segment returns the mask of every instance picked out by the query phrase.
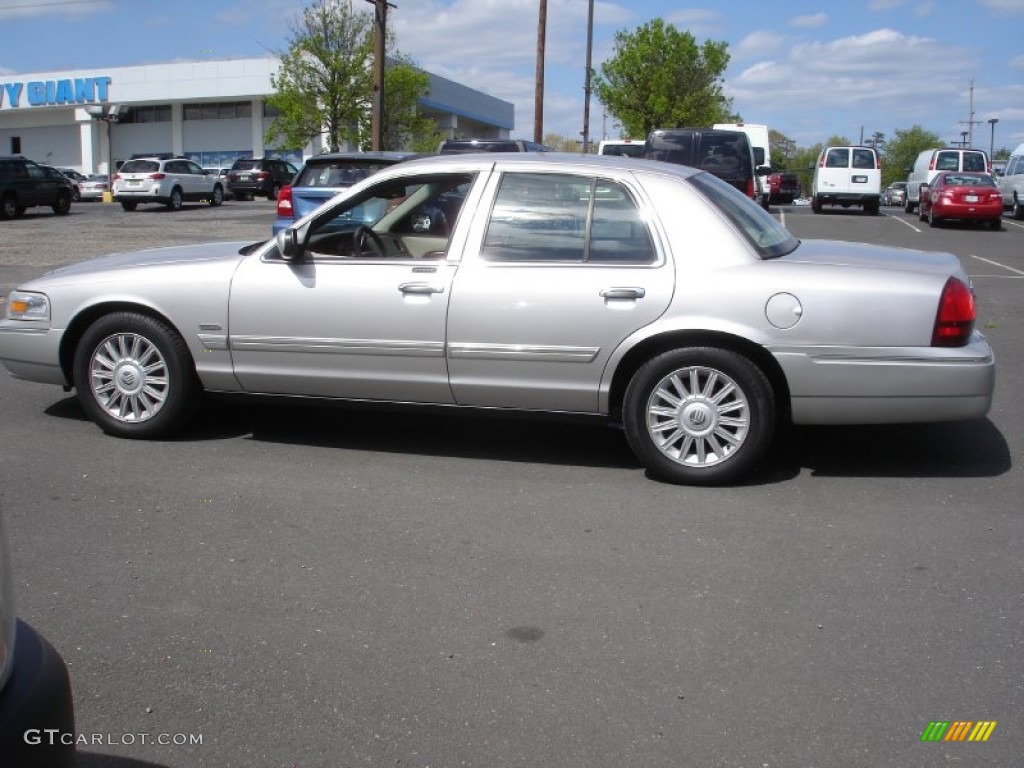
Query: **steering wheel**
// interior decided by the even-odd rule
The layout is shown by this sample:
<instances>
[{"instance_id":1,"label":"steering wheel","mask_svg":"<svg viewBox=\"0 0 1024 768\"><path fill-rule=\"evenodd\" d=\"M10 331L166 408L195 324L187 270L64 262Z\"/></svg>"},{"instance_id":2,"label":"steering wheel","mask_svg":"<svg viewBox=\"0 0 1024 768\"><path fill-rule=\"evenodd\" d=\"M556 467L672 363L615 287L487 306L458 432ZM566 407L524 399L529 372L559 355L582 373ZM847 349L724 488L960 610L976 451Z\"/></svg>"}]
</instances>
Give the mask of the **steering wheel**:
<instances>
[{"instance_id":1,"label":"steering wheel","mask_svg":"<svg viewBox=\"0 0 1024 768\"><path fill-rule=\"evenodd\" d=\"M384 241L379 234L370 227L365 225L360 225L354 232L354 241L357 251L361 254L365 245L369 244L371 251L376 251L376 255L383 257L387 255L387 249Z\"/></svg>"}]
</instances>

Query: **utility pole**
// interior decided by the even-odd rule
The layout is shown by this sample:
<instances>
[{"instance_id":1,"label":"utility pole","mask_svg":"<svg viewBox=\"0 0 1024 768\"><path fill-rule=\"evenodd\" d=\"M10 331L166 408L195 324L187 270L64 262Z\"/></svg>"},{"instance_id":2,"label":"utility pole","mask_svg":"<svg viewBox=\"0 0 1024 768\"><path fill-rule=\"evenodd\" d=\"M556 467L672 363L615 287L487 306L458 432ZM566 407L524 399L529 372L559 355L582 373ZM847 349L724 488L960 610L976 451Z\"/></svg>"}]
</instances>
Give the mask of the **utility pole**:
<instances>
[{"instance_id":1,"label":"utility pole","mask_svg":"<svg viewBox=\"0 0 1024 768\"><path fill-rule=\"evenodd\" d=\"M585 82L584 90L585 96L582 141L582 154L587 155L590 150L590 103L591 97L592 59L593 20L594 10L594 0L588 0L588 10Z\"/></svg>"},{"instance_id":2,"label":"utility pole","mask_svg":"<svg viewBox=\"0 0 1024 768\"><path fill-rule=\"evenodd\" d=\"M374 35L374 78L371 129L372 134L371 141L371 150L378 151L383 150L384 116L384 92L386 52L387 9L398 7L384 0L366 0L375 6Z\"/></svg>"},{"instance_id":3,"label":"utility pole","mask_svg":"<svg viewBox=\"0 0 1024 768\"><path fill-rule=\"evenodd\" d=\"M959 123L967 125L968 129L962 146L965 148L969 147L973 147L973 126L976 124L981 124L985 121L974 120L973 98L974 84L974 78L969 79L969 100L968 121L959 121Z\"/></svg>"},{"instance_id":4,"label":"utility pole","mask_svg":"<svg viewBox=\"0 0 1024 768\"><path fill-rule=\"evenodd\" d=\"M544 63L546 28L547 0L540 0L538 32L536 76L534 124L534 141L539 144L543 142L543 109L544 87Z\"/></svg>"}]
</instances>

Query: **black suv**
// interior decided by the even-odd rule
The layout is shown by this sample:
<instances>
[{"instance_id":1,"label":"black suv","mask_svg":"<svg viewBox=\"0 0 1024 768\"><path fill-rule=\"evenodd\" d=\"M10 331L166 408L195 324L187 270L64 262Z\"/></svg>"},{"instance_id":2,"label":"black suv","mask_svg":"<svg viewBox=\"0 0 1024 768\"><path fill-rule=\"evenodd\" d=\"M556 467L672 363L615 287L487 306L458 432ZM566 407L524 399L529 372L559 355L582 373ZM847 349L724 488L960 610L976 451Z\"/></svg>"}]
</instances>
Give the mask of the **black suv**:
<instances>
[{"instance_id":1,"label":"black suv","mask_svg":"<svg viewBox=\"0 0 1024 768\"><path fill-rule=\"evenodd\" d=\"M56 215L66 215L70 210L73 194L73 184L69 179L55 169L39 165L21 156L0 155L0 219L9 219L21 216L27 208L37 206L50 206Z\"/></svg>"},{"instance_id":2,"label":"black suv","mask_svg":"<svg viewBox=\"0 0 1024 768\"><path fill-rule=\"evenodd\" d=\"M281 188L290 183L297 170L290 164L282 160L263 158L241 158L236 160L228 174L228 187L234 198L240 200L251 200L255 195L264 196L271 200L276 200Z\"/></svg>"},{"instance_id":3,"label":"black suv","mask_svg":"<svg viewBox=\"0 0 1024 768\"><path fill-rule=\"evenodd\" d=\"M770 173L769 167L755 167L752 152L747 134L741 131L681 128L668 130L655 130L648 137L645 144L644 158L684 165L704 170L724 180L752 199L757 200L759 196L757 175Z\"/></svg>"}]
</instances>

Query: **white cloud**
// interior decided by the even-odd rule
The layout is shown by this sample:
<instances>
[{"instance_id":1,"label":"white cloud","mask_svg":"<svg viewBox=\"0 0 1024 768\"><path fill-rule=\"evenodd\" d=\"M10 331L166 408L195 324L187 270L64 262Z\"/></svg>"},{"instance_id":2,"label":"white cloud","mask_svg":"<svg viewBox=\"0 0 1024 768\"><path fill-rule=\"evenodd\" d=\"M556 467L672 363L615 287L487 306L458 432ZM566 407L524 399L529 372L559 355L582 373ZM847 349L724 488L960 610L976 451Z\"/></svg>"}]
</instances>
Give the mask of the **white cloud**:
<instances>
[{"instance_id":1,"label":"white cloud","mask_svg":"<svg viewBox=\"0 0 1024 768\"><path fill-rule=\"evenodd\" d=\"M795 17L789 20L789 25L794 27L805 28L818 28L824 26L828 21L828 16L825 12L820 12L815 14Z\"/></svg>"},{"instance_id":2,"label":"white cloud","mask_svg":"<svg viewBox=\"0 0 1024 768\"><path fill-rule=\"evenodd\" d=\"M786 36L770 31L758 31L748 35L736 45L733 51L733 59L740 60L767 56L778 50L787 40Z\"/></svg>"},{"instance_id":3,"label":"white cloud","mask_svg":"<svg viewBox=\"0 0 1024 768\"><path fill-rule=\"evenodd\" d=\"M913 13L916 18L924 18L930 15L935 11L936 5L934 0L926 0L926 2L922 2L915 7Z\"/></svg>"},{"instance_id":4,"label":"white cloud","mask_svg":"<svg viewBox=\"0 0 1024 768\"><path fill-rule=\"evenodd\" d=\"M1013 68L1024 68L1024 54L1014 57L1010 62L1010 66Z\"/></svg>"},{"instance_id":5,"label":"white cloud","mask_svg":"<svg viewBox=\"0 0 1024 768\"><path fill-rule=\"evenodd\" d=\"M664 19L680 30L689 32L699 41L703 38L713 37L721 31L721 14L717 11L702 9L682 9L668 14Z\"/></svg>"}]
</instances>

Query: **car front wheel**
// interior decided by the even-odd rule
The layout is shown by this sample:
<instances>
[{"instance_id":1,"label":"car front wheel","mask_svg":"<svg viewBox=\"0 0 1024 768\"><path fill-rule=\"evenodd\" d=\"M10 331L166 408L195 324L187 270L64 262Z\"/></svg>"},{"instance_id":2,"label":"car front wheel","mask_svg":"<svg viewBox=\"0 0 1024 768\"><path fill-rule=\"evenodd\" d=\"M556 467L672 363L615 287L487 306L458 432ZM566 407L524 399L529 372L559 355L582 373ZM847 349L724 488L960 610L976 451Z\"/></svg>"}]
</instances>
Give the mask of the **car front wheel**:
<instances>
[{"instance_id":1,"label":"car front wheel","mask_svg":"<svg viewBox=\"0 0 1024 768\"><path fill-rule=\"evenodd\" d=\"M107 433L120 437L146 439L162 437L179 429L187 422L197 403L200 389L190 354L183 339L171 328L159 320L133 312L118 312L101 317L87 329L76 350L74 361L74 377L79 400L87 415Z\"/></svg>"},{"instance_id":2,"label":"car front wheel","mask_svg":"<svg viewBox=\"0 0 1024 768\"><path fill-rule=\"evenodd\" d=\"M57 215L65 215L69 213L72 201L70 193L64 192L60 192L57 196L56 200L52 207L53 212Z\"/></svg>"},{"instance_id":3,"label":"car front wheel","mask_svg":"<svg viewBox=\"0 0 1024 768\"><path fill-rule=\"evenodd\" d=\"M767 450L775 431L776 411L772 388L763 372L747 358L730 350L698 347L668 351L650 360L637 371L627 388L623 409L623 419L627 438L634 453L653 474L671 482L696 485L712 485L734 481L750 470Z\"/></svg>"},{"instance_id":4,"label":"car front wheel","mask_svg":"<svg viewBox=\"0 0 1024 768\"><path fill-rule=\"evenodd\" d=\"M209 203L213 207L220 206L223 202L224 197L222 188L219 184L214 187Z\"/></svg>"},{"instance_id":5,"label":"car front wheel","mask_svg":"<svg viewBox=\"0 0 1024 768\"><path fill-rule=\"evenodd\" d=\"M19 215L19 209L16 198L11 194L6 194L0 201L0 218L5 219L12 219Z\"/></svg>"}]
</instances>

